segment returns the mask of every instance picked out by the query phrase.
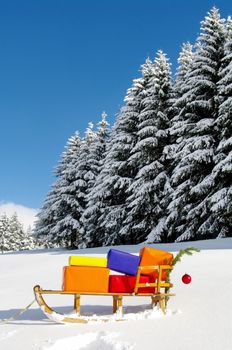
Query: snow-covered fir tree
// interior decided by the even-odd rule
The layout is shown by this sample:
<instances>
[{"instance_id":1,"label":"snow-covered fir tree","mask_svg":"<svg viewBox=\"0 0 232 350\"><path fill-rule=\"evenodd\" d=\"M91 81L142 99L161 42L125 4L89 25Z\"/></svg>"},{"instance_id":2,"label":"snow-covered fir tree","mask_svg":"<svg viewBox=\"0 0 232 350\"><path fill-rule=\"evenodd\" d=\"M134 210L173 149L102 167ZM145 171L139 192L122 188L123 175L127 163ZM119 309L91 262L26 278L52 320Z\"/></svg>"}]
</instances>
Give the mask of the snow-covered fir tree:
<instances>
[{"instance_id":1,"label":"snow-covered fir tree","mask_svg":"<svg viewBox=\"0 0 232 350\"><path fill-rule=\"evenodd\" d=\"M97 207L100 208L100 214L98 219L97 230L95 238L95 244L99 245L122 244L131 243L131 236L120 231L127 214L126 208L127 206L126 202L128 195L127 191L133 180L136 174L135 162L130 159L132 150L137 142L138 122L138 116L142 109L141 102L144 97L145 88L149 81L150 75L154 74L152 62L148 59L145 64L147 68L146 75L134 80L131 88L129 89L125 98L125 105L121 110L116 122L113 128L107 149L106 157L104 167L95 184L98 194L96 192Z\"/></svg>"},{"instance_id":2,"label":"snow-covered fir tree","mask_svg":"<svg viewBox=\"0 0 232 350\"><path fill-rule=\"evenodd\" d=\"M129 189L133 182L138 171L139 161L138 157L134 153L134 149L138 143L138 127L140 123L139 116L145 107L143 102L150 85L151 80L155 73L152 61L148 58L141 68L142 75L140 79L135 79L131 88L129 89L125 98L125 106L122 108L112 134L111 145L106 160L106 169L107 173L104 182L106 185L105 191L108 197L102 214L99 220L100 225L104 230L105 237L103 241L105 245L114 244L126 244L135 243L136 241L126 220L128 216L129 207L128 199L131 194Z\"/></svg>"},{"instance_id":3,"label":"snow-covered fir tree","mask_svg":"<svg viewBox=\"0 0 232 350\"><path fill-rule=\"evenodd\" d=\"M17 213L14 213L11 217L7 217L5 214L0 217L0 250L3 254L5 250L6 251L14 251L30 249L34 249L34 240L32 236L31 232L25 230L22 224L18 218Z\"/></svg>"},{"instance_id":4,"label":"snow-covered fir tree","mask_svg":"<svg viewBox=\"0 0 232 350\"><path fill-rule=\"evenodd\" d=\"M20 250L31 250L36 248L37 244L36 240L33 234L33 230L32 230L31 226L28 226L28 228L23 230L23 236L20 247Z\"/></svg>"},{"instance_id":5,"label":"snow-covered fir tree","mask_svg":"<svg viewBox=\"0 0 232 350\"><path fill-rule=\"evenodd\" d=\"M83 242L83 229L81 219L86 206L86 196L90 187L92 186L95 176L94 171L94 167L91 162L90 155L92 144L96 139L96 135L93 129L93 124L90 123L85 133L85 137L81 142L79 152L71 159L63 173L62 177L64 181L61 190L60 204L57 209L56 222L54 227L52 228L51 233L57 242L63 242L66 247L72 248L79 247L77 246Z\"/></svg>"},{"instance_id":6,"label":"snow-covered fir tree","mask_svg":"<svg viewBox=\"0 0 232 350\"><path fill-rule=\"evenodd\" d=\"M38 215L37 214L38 219L35 224L34 233L39 244L46 247L66 246L65 240L61 237L57 236L53 230L55 227L59 216L61 212L64 216L69 214L66 210L65 203L62 195L69 182L66 175L66 170L69 165L77 160L80 152L81 141L78 131L74 135L69 138L64 151L58 164L55 174L57 178L51 189L48 194Z\"/></svg>"},{"instance_id":7,"label":"snow-covered fir tree","mask_svg":"<svg viewBox=\"0 0 232 350\"><path fill-rule=\"evenodd\" d=\"M222 62L222 66L219 75L221 79L218 81L219 94L219 111L217 119L215 121L215 130L220 140L216 150L215 159L215 166L212 171L213 184L214 186L209 201L211 210L213 214L215 224L213 228L216 236L221 237L232 236L232 19L229 17L227 21L226 30L225 52Z\"/></svg>"},{"instance_id":8,"label":"snow-covered fir tree","mask_svg":"<svg viewBox=\"0 0 232 350\"><path fill-rule=\"evenodd\" d=\"M214 132L213 126L218 114L218 89L217 84L219 80L219 72L223 55L223 48L225 35L224 22L216 8L213 8L205 18L201 26L201 32L196 44L196 51L194 55L193 61L187 74L186 84L183 95L179 97L176 103L180 114L178 120L183 119L183 123L179 125L179 131L176 132L177 138L176 144L170 152L173 156L174 162L174 169L172 175L172 183L175 188L169 208L170 215L167 221L167 226L171 228L169 231L169 239L177 241L213 237L208 227L214 223L208 221L210 215L207 203L207 195L212 183L210 175L214 165L214 158L215 146L217 142L217 137Z\"/></svg>"},{"instance_id":9,"label":"snow-covered fir tree","mask_svg":"<svg viewBox=\"0 0 232 350\"><path fill-rule=\"evenodd\" d=\"M97 223L100 212L98 197L99 199L99 192L98 188L95 184L96 180L103 168L106 152L106 147L110 134L109 124L106 119L107 115L104 111L101 117L102 118L98 125L98 129L96 133L95 141L91 144L90 149L89 155L87 160L92 170L93 175L89 184L87 193L86 198L86 208L82 215L81 220L83 224L82 235L83 239L80 243L81 247L97 245L96 238L98 228Z\"/></svg>"},{"instance_id":10,"label":"snow-covered fir tree","mask_svg":"<svg viewBox=\"0 0 232 350\"><path fill-rule=\"evenodd\" d=\"M194 54L193 45L188 42L182 45L181 51L178 58L178 66L176 72L176 77L174 87L174 97L172 101L172 105L174 116L171 122L169 133L170 133L170 141L175 144L176 140L176 128L180 132L179 127L183 127L183 123L185 120L181 114L181 109L178 109L178 106L181 107L181 104L176 104L176 100L185 94L189 90L186 84L193 60Z\"/></svg>"},{"instance_id":11,"label":"snow-covered fir tree","mask_svg":"<svg viewBox=\"0 0 232 350\"><path fill-rule=\"evenodd\" d=\"M51 231L54 227L56 223L57 209L60 204L61 193L62 183L65 181L60 176L52 186L45 199L42 207L37 215L37 220L35 224L34 232L38 245L44 247L57 247L58 243L51 233Z\"/></svg>"},{"instance_id":12,"label":"snow-covered fir tree","mask_svg":"<svg viewBox=\"0 0 232 350\"><path fill-rule=\"evenodd\" d=\"M22 223L20 222L16 213L15 212L9 220L9 226L10 236L9 243L11 247L11 250L20 250L22 247L22 242L24 238L25 233L24 230Z\"/></svg>"},{"instance_id":13,"label":"snow-covered fir tree","mask_svg":"<svg viewBox=\"0 0 232 350\"><path fill-rule=\"evenodd\" d=\"M148 70L146 64L143 68L143 75L148 77L148 83L144 90L141 102L141 109L138 118L138 122L137 141L131 152L131 156L129 161L134 163L137 171L136 175L128 190L129 196L127 200L128 213L122 231L125 235L129 235L131 243L138 243L143 241L148 235L154 238L158 235L158 241L162 236L161 221L158 227L159 219L162 217L165 206L165 196L170 189L169 180L166 170L165 161L163 154L163 150L168 141L168 131L171 107L171 100L173 96L170 65L166 56L162 51L158 51L151 74Z\"/></svg>"},{"instance_id":14,"label":"snow-covered fir tree","mask_svg":"<svg viewBox=\"0 0 232 350\"><path fill-rule=\"evenodd\" d=\"M10 226L9 219L6 215L7 214L3 214L0 218L0 250L2 254L6 251L12 250L10 241L11 239L11 235L9 227Z\"/></svg>"},{"instance_id":15,"label":"snow-covered fir tree","mask_svg":"<svg viewBox=\"0 0 232 350\"><path fill-rule=\"evenodd\" d=\"M81 141L80 135L78 131L76 131L68 140L66 145L64 151L61 156L57 166L55 169L55 176L58 178L62 176L68 165L69 164L75 159L79 153L80 149L80 145Z\"/></svg>"},{"instance_id":16,"label":"snow-covered fir tree","mask_svg":"<svg viewBox=\"0 0 232 350\"><path fill-rule=\"evenodd\" d=\"M183 94L183 90L185 86L186 78L193 60L194 54L193 50L193 46L191 43L187 42L182 45L182 48L180 54L178 58L178 66L176 74L175 86L175 90L176 94L180 96Z\"/></svg>"},{"instance_id":17,"label":"snow-covered fir tree","mask_svg":"<svg viewBox=\"0 0 232 350\"><path fill-rule=\"evenodd\" d=\"M106 148L106 143L109 137L110 133L109 124L106 119L107 115L104 111L101 116L101 121L97 123L97 131L94 135L94 142L90 142L88 151L88 155L86 161L88 165L89 172L86 176L86 180L88 181L88 188L87 192L88 194L91 190L95 182L96 178L99 174L103 166L104 157ZM89 173L89 177L88 176Z\"/></svg>"},{"instance_id":18,"label":"snow-covered fir tree","mask_svg":"<svg viewBox=\"0 0 232 350\"><path fill-rule=\"evenodd\" d=\"M171 100L173 116L170 122L169 133L169 139L170 145L164 146L164 156L166 160L166 171L169 177L171 177L173 170L177 164L175 163L176 151L180 140L179 137L185 129L188 120L182 112L182 106L179 100L188 90L188 85L186 84L193 60L194 56L193 45L189 43L184 43L178 58L178 64L175 83L173 87L174 91L173 99ZM165 197L166 208L163 212L163 215L159 221L157 229L158 228L162 229L163 234L162 241L170 241L174 236L174 231L181 217L177 208L179 208L178 200L174 200L178 197L178 191L173 192L173 184L172 186L172 190L167 193ZM160 241L161 237L158 235L150 234L146 242L150 243L156 241ZM180 199L180 207L181 205L181 197Z\"/></svg>"}]
</instances>

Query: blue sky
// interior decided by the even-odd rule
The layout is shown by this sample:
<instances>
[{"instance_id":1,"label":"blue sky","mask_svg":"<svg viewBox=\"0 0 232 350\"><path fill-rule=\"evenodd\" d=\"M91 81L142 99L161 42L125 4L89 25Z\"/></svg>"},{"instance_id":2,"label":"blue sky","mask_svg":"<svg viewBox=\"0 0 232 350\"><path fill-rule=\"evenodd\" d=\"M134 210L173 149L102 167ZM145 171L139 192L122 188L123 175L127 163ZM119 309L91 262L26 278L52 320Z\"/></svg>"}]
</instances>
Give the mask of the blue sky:
<instances>
[{"instance_id":1,"label":"blue sky","mask_svg":"<svg viewBox=\"0 0 232 350\"><path fill-rule=\"evenodd\" d=\"M54 179L52 173L67 140L77 130L83 133L89 121L97 123L103 110L108 114L110 123L115 122L115 116L123 102L126 91L133 79L139 76L139 68L148 55L153 60L157 49L163 49L170 58L174 71L180 47L183 42L194 41L199 32L200 22L212 6L216 5L220 10L222 16L226 17L232 13L231 1L227 0L222 1L194 0L190 1L140 0L104 0L88 1L54 0L4 1L0 0L0 118L1 126L0 149L1 168L0 177L0 202L12 202L35 208L40 207Z\"/></svg>"}]
</instances>

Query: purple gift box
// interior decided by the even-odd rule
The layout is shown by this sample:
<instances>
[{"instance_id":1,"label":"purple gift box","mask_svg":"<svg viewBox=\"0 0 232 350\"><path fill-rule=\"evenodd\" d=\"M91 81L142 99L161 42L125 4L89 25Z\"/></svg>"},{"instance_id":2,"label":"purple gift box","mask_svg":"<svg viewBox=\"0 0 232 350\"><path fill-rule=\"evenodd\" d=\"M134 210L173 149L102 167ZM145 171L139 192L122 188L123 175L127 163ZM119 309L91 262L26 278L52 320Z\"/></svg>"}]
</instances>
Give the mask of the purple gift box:
<instances>
[{"instance_id":1,"label":"purple gift box","mask_svg":"<svg viewBox=\"0 0 232 350\"><path fill-rule=\"evenodd\" d=\"M140 261L141 257L133 255L129 253L114 249L110 249L107 256L108 259L107 266L109 269L129 275L136 275Z\"/></svg>"}]
</instances>

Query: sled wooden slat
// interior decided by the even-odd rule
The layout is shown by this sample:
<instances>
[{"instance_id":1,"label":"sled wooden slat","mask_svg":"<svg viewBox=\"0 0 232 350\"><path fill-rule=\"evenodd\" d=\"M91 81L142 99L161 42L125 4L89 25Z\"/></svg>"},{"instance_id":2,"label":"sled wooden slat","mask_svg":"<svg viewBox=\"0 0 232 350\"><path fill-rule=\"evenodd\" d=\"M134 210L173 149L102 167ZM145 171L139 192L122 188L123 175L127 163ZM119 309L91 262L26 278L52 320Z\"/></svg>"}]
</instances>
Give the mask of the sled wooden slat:
<instances>
[{"instance_id":1,"label":"sled wooden slat","mask_svg":"<svg viewBox=\"0 0 232 350\"><path fill-rule=\"evenodd\" d=\"M161 268L164 270L172 270L173 268L173 266L169 265L152 265L150 266L140 266L139 265L138 270L142 271L143 270L159 270Z\"/></svg>"},{"instance_id":2,"label":"sled wooden slat","mask_svg":"<svg viewBox=\"0 0 232 350\"><path fill-rule=\"evenodd\" d=\"M74 294L83 295L91 295L108 296L115 296L113 295L120 296L120 295L127 296L132 296L135 294L133 293L108 293L90 292L86 292L72 291L54 290L47 290L41 289L40 292L42 294L57 294L76 295Z\"/></svg>"},{"instance_id":3,"label":"sled wooden slat","mask_svg":"<svg viewBox=\"0 0 232 350\"><path fill-rule=\"evenodd\" d=\"M50 294L71 295L75 295L77 294L81 296L82 295L86 295L105 296L142 296L140 297L147 296L156 296L156 294L152 293L97 293L91 292L93 293L87 292L81 292L73 291L65 292L62 290L45 290L41 289L40 292L40 294ZM173 296L176 294L168 294L162 293L162 295L169 296ZM148 287L148 285L144 284L142 284L138 287ZM149 284L149 288L150 287L156 286L155 283L151 284ZM166 284L161 286L163 287L167 287L170 285L167 283L164 283Z\"/></svg>"}]
</instances>

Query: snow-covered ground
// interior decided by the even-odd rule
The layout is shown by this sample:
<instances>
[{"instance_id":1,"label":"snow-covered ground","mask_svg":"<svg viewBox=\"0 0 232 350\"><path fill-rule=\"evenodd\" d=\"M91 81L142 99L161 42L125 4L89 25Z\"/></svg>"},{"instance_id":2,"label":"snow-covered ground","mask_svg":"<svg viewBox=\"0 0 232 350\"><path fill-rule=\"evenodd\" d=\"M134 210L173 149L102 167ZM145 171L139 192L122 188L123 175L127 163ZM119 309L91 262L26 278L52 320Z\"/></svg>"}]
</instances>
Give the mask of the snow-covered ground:
<instances>
[{"instance_id":1,"label":"snow-covered ground","mask_svg":"<svg viewBox=\"0 0 232 350\"><path fill-rule=\"evenodd\" d=\"M172 274L173 290L177 295L169 300L167 315L163 316L160 311L149 312L149 298L142 297L138 298L129 297L124 299L124 311L129 320L123 322L111 321L107 323L96 323L67 325L55 324L46 318L36 304L18 319L9 324L0 324L0 350L7 350L17 349L32 350L127 350L157 349L188 350L202 349L207 350L232 350L232 238L222 239L174 244L165 244L152 245L157 248L175 252L184 247L193 246L202 249L200 253L196 253L192 256L184 256L182 262L177 264ZM0 255L0 319L8 318L25 306L34 298L32 289L35 284L39 284L46 289L57 289L61 288L62 272L62 267L67 264L69 255L81 254L103 256L107 253L110 247L75 251L51 250L11 253ZM86 314L95 313L99 315L107 315L111 313L112 307L112 300L108 297L97 297L87 296L82 298L82 312ZM46 296L49 305L56 307L59 312L70 311L73 301L71 297L65 296ZM142 245L126 246L117 248L137 254ZM181 276L186 273L192 275L192 284L184 285L181 281ZM135 316L127 315L135 312Z\"/></svg>"}]
</instances>

